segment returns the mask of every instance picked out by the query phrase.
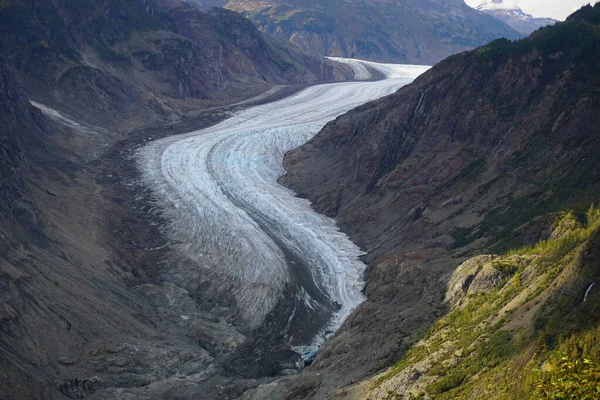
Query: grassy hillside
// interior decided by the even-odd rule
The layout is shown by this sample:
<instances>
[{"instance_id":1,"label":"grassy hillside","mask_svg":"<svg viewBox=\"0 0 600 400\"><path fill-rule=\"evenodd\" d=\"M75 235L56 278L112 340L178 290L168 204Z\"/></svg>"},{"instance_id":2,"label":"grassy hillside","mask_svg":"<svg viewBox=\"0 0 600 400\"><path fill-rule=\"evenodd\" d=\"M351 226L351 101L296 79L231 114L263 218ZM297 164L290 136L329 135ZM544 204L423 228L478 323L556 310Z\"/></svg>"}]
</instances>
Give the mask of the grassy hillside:
<instances>
[{"instance_id":1,"label":"grassy hillside","mask_svg":"<svg viewBox=\"0 0 600 400\"><path fill-rule=\"evenodd\" d=\"M480 256L470 259L458 268L450 281L445 301L451 311L436 323L419 343L411 349L401 361L369 383L371 392L365 398L500 399L560 399L564 398L595 399L600 395L600 287L596 287L600 278L600 209L592 207L586 214L562 213L557 215L554 230L550 239L497 256Z\"/></svg>"}]
</instances>

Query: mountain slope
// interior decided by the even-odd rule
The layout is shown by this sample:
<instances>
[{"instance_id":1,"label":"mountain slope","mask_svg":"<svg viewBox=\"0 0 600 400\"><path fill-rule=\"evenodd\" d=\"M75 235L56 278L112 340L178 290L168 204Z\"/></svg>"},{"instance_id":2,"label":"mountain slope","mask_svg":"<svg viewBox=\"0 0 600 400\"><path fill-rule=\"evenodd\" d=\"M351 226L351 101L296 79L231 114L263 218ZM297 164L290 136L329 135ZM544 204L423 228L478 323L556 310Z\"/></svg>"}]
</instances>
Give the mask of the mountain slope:
<instances>
[{"instance_id":1,"label":"mountain slope","mask_svg":"<svg viewBox=\"0 0 600 400\"><path fill-rule=\"evenodd\" d=\"M600 276L600 212L593 208L586 213L576 215L572 213L558 215L551 238L534 246L514 250L502 256L478 256L459 266L450 280L446 301L452 311L433 326L419 345L410 350L405 359L363 387L370 392L366 397L372 399L393 396L403 398L427 394L438 399L486 398L491 399L543 399L560 397L561 392L575 398L596 398L600 382L600 320L598 316L598 299L600 292L595 286Z\"/></svg>"},{"instance_id":2,"label":"mountain slope","mask_svg":"<svg viewBox=\"0 0 600 400\"><path fill-rule=\"evenodd\" d=\"M246 337L229 321L203 310L190 293L159 273L169 254L159 230L162 221L149 213L151 198L136 185L136 171L130 157L137 145L156 133L147 129L123 134L73 120L66 115L40 105L32 106L13 75L0 63L0 88L4 95L0 99L0 185L3 195L0 204L0 367L0 398L8 400L39 399L124 398L122 391L143 391L147 398L168 397L173 390L180 398L223 399L222 388L243 388L250 383L232 382L218 369L208 367L231 353ZM157 127L161 134L178 133L166 124ZM192 121L196 127L209 123L201 119ZM175 128L187 131L186 125Z\"/></svg>"},{"instance_id":3,"label":"mountain slope","mask_svg":"<svg viewBox=\"0 0 600 400\"><path fill-rule=\"evenodd\" d=\"M349 57L375 61L431 65L452 54L479 46L499 37L518 38L518 33L492 17L474 11L461 0L378 0L374 1L358 0L311 1L295 0L231 0L223 3L227 8L240 12L252 20L260 30L279 36L313 52L330 56Z\"/></svg>"},{"instance_id":4,"label":"mountain slope","mask_svg":"<svg viewBox=\"0 0 600 400\"><path fill-rule=\"evenodd\" d=\"M27 215L26 197L24 191L24 177L29 169L28 162L28 156L44 145L45 137L43 119L38 111L28 103L2 58L0 58L0 91L3 95L0 104L0 186L0 191L3 195L3 200L0 204L0 213L5 216L10 215L14 217L21 215Z\"/></svg>"},{"instance_id":5,"label":"mountain slope","mask_svg":"<svg viewBox=\"0 0 600 400\"><path fill-rule=\"evenodd\" d=\"M155 210L152 196L140 186L133 155L139 146L152 138L192 131L216 123L241 106L224 106L263 92L279 84L300 84L353 77L350 69L289 45L285 41L262 34L249 21L228 10L217 10L205 13L176 0L103 0L99 1L47 0L0 1L0 269L0 399L91 399L140 398L227 399L257 384L253 381L243 381L226 373L223 366L241 347L250 331L231 319L234 312L222 306L215 312L202 306L202 287L193 293L177 285L171 265L195 266L172 255L160 228L167 224Z\"/></svg>"},{"instance_id":6,"label":"mountain slope","mask_svg":"<svg viewBox=\"0 0 600 400\"><path fill-rule=\"evenodd\" d=\"M369 299L350 317L335 338L329 342L309 371L286 389L292 398L302 391L320 399L338 387L360 380L402 357L408 344L416 342L432 321L447 313L443 300L452 271L469 256L499 252L548 238L553 213L569 209L583 211L600 200L598 115L600 83L598 50L600 43L597 26L600 7L586 7L561 24L544 29L519 42L499 40L474 51L450 57L395 94L356 109L330 123L306 145L285 155L287 174L281 181L312 201L315 208L337 219L342 229L367 252L370 271L365 291ZM362 349L359 353L347 351L353 348Z\"/></svg>"},{"instance_id":7,"label":"mountain slope","mask_svg":"<svg viewBox=\"0 0 600 400\"><path fill-rule=\"evenodd\" d=\"M486 0L475 8L475 9L498 19L519 32L526 35L542 27L552 25L553 25L559 21L550 18L536 18L522 11L518 6L509 4L503 0Z\"/></svg>"},{"instance_id":8,"label":"mountain slope","mask_svg":"<svg viewBox=\"0 0 600 400\"><path fill-rule=\"evenodd\" d=\"M239 101L264 91L274 84L314 82L352 76L347 69L337 70L333 63L305 53L299 49L282 44L261 34L250 22L234 13L222 9L203 12L177 0L74 1L37 0L28 2L4 2L0 8L0 21L2 54L30 98L96 124L109 124L115 120L124 120L132 125L149 119L177 115L190 110Z\"/></svg>"}]
</instances>

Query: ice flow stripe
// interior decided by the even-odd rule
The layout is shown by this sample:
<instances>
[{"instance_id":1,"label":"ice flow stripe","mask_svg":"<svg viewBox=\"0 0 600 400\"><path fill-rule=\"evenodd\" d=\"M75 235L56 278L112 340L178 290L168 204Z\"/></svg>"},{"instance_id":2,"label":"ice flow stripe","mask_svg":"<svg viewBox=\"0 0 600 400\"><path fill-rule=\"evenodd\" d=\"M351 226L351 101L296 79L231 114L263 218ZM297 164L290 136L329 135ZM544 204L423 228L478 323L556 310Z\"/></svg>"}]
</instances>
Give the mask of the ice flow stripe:
<instances>
[{"instance_id":1,"label":"ice flow stripe","mask_svg":"<svg viewBox=\"0 0 600 400\"><path fill-rule=\"evenodd\" d=\"M283 250L270 238L277 237L279 242L308 266L313 283L330 302L339 306L329 324L323 331L336 329L355 307L363 301L361 276L365 268L358 258L362 253L337 227L334 220L314 212L307 200L297 198L293 192L279 185L276 180L285 172L281 163L286 152L303 144L318 132L328 121L361 104L392 93L428 68L423 67L368 63L369 67L377 70L389 78L381 81L341 83L313 86L282 100L241 111L221 123L206 129L151 142L138 153L138 161L143 171L143 181L153 189L169 222L168 233L180 252L193 260L206 276L210 276L223 291L233 291L241 315L250 327L257 327L275 306L285 286L292 279ZM366 68L357 60L338 59L364 75ZM314 339L315 344L323 340L322 335Z\"/></svg>"}]
</instances>

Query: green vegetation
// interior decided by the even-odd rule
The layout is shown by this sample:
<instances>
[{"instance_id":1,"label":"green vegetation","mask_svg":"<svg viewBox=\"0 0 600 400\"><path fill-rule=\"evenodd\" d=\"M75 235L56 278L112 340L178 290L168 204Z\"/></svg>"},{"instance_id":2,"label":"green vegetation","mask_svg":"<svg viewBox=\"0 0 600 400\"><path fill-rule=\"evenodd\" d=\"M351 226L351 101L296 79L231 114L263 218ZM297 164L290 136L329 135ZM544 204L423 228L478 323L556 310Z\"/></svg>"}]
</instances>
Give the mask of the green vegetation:
<instances>
[{"instance_id":1,"label":"green vegetation","mask_svg":"<svg viewBox=\"0 0 600 400\"><path fill-rule=\"evenodd\" d=\"M595 7L588 6L584 7L570 18L565 23L539 29L530 38L514 41L503 39L498 39L479 49L479 53L489 60L499 60L505 57L526 53L534 49L538 50L545 57L561 53L573 60L580 61L595 61L599 38L598 31L594 25L600 21L600 7L597 3Z\"/></svg>"},{"instance_id":2,"label":"green vegetation","mask_svg":"<svg viewBox=\"0 0 600 400\"><path fill-rule=\"evenodd\" d=\"M38 67L46 64L51 65L64 56L76 62L78 56L75 43L77 36L82 36L104 61L124 63L128 59L114 51L111 46L118 42L129 39L133 31L146 31L162 28L160 19L164 13L159 11L152 14L145 12L142 5L135 1L117 1L109 8L104 9L102 5L92 0L66 0L60 5L68 15L62 15L56 8L42 2L32 6L19 2L0 2L0 25L13 41L16 49L21 49L18 57L28 70L38 71ZM40 51L40 47L44 47L46 51Z\"/></svg>"},{"instance_id":3,"label":"green vegetation","mask_svg":"<svg viewBox=\"0 0 600 400\"><path fill-rule=\"evenodd\" d=\"M560 359L560 363L557 369L545 374L540 373L535 393L535 397L540 399L559 400L565 399L588 400L594 400L600 398L600 367L589 358L577 359L571 359L567 356L563 355Z\"/></svg>"},{"instance_id":4,"label":"green vegetation","mask_svg":"<svg viewBox=\"0 0 600 400\"><path fill-rule=\"evenodd\" d=\"M112 62L118 62L125 63L129 61L127 58L117 53L109 47L109 46L102 42L98 42L94 47L99 57L105 61Z\"/></svg>"},{"instance_id":5,"label":"green vegetation","mask_svg":"<svg viewBox=\"0 0 600 400\"><path fill-rule=\"evenodd\" d=\"M458 182L463 181L473 180L483 173L486 169L487 163L486 159L482 157L473 161L463 168L460 173L455 176L448 182L447 187L451 187Z\"/></svg>"},{"instance_id":6,"label":"green vegetation","mask_svg":"<svg viewBox=\"0 0 600 400\"><path fill-rule=\"evenodd\" d=\"M581 244L590 237L591 233L600 227L600 209L591 205L585 216L585 225L578 224L577 217L573 212L565 213L558 222L554 230L555 234L559 230L559 235L553 239L543 240L534 245L507 252L507 255L521 254L537 254L550 261L558 260L563 258L576 247ZM570 224L571 229L567 229Z\"/></svg>"},{"instance_id":7,"label":"green vegetation","mask_svg":"<svg viewBox=\"0 0 600 400\"><path fill-rule=\"evenodd\" d=\"M519 267L519 263L516 261L512 259L502 259L498 260L495 260L491 262L491 266L495 269L501 272L503 272L507 274L513 274L517 271Z\"/></svg>"},{"instance_id":8,"label":"green vegetation","mask_svg":"<svg viewBox=\"0 0 600 400\"><path fill-rule=\"evenodd\" d=\"M451 235L454 240L453 248L456 249L461 248L469 244L473 241L473 229L457 227L451 233Z\"/></svg>"},{"instance_id":9,"label":"green vegetation","mask_svg":"<svg viewBox=\"0 0 600 400\"><path fill-rule=\"evenodd\" d=\"M502 252L514 247L513 236L513 231L518 227L538 216L558 212L566 208L572 209L576 213L584 213L589 203L596 203L600 201L600 181L596 178L600 172L600 154L585 150L585 144L582 144L582 151L573 155L572 163L574 167L570 169L568 174L561 175L561 171L549 171L546 178L537 186L536 190L527 195L509 200L507 205L493 209L486 213L483 220L474 236L480 236L489 237L492 242L499 242L498 246L493 251ZM566 149L574 148L563 142L562 146ZM536 145L532 144L529 152L534 153ZM469 244L462 241L462 245Z\"/></svg>"},{"instance_id":10,"label":"green vegetation","mask_svg":"<svg viewBox=\"0 0 600 400\"><path fill-rule=\"evenodd\" d=\"M404 358L375 381L375 388L400 374L409 374L416 364L428 366L418 374L423 383L416 389L422 389L433 399L489 398L494 399L596 399L600 393L600 291L591 291L589 298L583 303L583 294L590 284L600 278L600 257L597 249L600 242L600 207L591 207L583 214L568 212L559 214L552 237L534 245L510 251L488 263L491 267L506 274L507 278L490 291L467 297L431 328L421 343L409 350Z\"/></svg>"},{"instance_id":11,"label":"green vegetation","mask_svg":"<svg viewBox=\"0 0 600 400\"><path fill-rule=\"evenodd\" d=\"M584 102L596 104L600 82L600 61L597 54L600 49L600 3L593 7L586 6L569 18L567 22L540 29L528 38L519 41L497 40L466 55L460 55L478 70L478 76L491 77L506 63L528 63L540 73L531 85L528 100L532 108L545 107L555 116L544 126L539 126L513 154L510 164L513 169L536 177L529 191L507 196L483 214L483 220L469 231L459 229L451 233L455 240L454 248L462 248L477 239L486 239L485 243L495 245L489 251L499 253L520 246L514 234L515 229L539 216L551 214L567 209L582 213L592 203L600 203L600 153L596 150L598 141L595 126L582 126L577 129L562 130L555 122L559 120L567 121ZM514 101L514 97L497 99L500 91L492 89L485 93L502 118L513 121L523 104ZM560 147L563 151L560 165L553 166L551 159L557 155L544 153L546 148ZM555 103L548 101L547 88L555 88L564 101ZM456 176L452 184L471 181L478 176ZM496 181L492 180L480 188L479 195L485 194ZM505 174L503 178L510 178L512 174ZM486 166L474 163L473 167ZM436 193L445 188L439 187ZM548 145L541 147L540 142Z\"/></svg>"}]
</instances>

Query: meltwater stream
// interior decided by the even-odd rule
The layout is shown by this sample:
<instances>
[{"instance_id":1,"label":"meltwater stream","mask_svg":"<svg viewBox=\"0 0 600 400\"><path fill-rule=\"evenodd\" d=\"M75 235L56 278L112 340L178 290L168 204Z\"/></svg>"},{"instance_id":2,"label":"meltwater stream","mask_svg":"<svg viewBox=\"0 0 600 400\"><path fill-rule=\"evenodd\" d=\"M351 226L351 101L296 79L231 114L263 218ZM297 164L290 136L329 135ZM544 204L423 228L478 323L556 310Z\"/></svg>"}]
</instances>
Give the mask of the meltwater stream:
<instances>
[{"instance_id":1,"label":"meltwater stream","mask_svg":"<svg viewBox=\"0 0 600 400\"><path fill-rule=\"evenodd\" d=\"M154 141L143 148L137 155L145 183L153 189L170 223L169 235L177 250L195 262L202 275L209 279L216 295L233 296L239 317L251 328L258 328L286 295L294 304L286 318L286 333L292 346L320 346L328 332L335 331L357 305L363 301L361 276L366 266L358 260L362 252L337 227L335 221L312 211L309 201L295 197L294 193L278 184L277 179L285 173L282 164L284 153L305 143L329 121L356 106L394 92L425 71L427 67L368 63L356 60L336 59L350 65L356 72L357 79L369 79L372 69L388 78L377 82L350 82L312 86L282 100L240 111L227 120L210 128Z\"/></svg>"}]
</instances>

